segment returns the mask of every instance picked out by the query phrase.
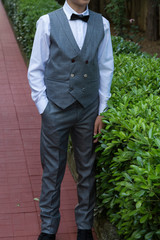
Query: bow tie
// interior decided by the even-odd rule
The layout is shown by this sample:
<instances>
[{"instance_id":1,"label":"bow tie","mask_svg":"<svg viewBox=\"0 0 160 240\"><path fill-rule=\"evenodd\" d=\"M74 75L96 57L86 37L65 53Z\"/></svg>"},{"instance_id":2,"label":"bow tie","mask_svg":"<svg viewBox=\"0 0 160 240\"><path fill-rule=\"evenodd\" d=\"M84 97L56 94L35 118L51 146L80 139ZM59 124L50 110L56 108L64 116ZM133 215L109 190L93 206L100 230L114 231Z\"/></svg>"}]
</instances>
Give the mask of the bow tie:
<instances>
[{"instance_id":1,"label":"bow tie","mask_svg":"<svg viewBox=\"0 0 160 240\"><path fill-rule=\"evenodd\" d=\"M70 21L71 20L81 20L85 22L88 22L89 16L90 15L82 15L72 14L71 17Z\"/></svg>"}]
</instances>

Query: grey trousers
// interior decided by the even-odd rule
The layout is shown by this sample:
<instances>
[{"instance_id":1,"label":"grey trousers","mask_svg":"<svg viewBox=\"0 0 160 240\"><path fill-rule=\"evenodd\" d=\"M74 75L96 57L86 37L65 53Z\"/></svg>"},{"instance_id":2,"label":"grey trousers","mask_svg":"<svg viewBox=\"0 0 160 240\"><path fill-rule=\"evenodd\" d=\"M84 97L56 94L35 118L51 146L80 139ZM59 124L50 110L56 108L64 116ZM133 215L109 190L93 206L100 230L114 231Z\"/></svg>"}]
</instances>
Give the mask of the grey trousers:
<instances>
[{"instance_id":1,"label":"grey trousers","mask_svg":"<svg viewBox=\"0 0 160 240\"><path fill-rule=\"evenodd\" d=\"M93 134L94 124L98 111L98 98L89 107L83 108L77 101L66 109L63 110L50 101L49 102L42 116L41 139L41 161L43 170L41 195L40 199L41 221L41 231L50 234L55 234L58 229L60 218L60 214L59 210L60 204L60 189L64 174L66 165L67 156L68 140L69 134L71 134L78 176L77 192L78 196L78 204L75 209L75 216L78 229L91 229L93 224L93 214L95 203L95 174L94 170L95 160L95 155L93 141Z\"/></svg>"}]
</instances>

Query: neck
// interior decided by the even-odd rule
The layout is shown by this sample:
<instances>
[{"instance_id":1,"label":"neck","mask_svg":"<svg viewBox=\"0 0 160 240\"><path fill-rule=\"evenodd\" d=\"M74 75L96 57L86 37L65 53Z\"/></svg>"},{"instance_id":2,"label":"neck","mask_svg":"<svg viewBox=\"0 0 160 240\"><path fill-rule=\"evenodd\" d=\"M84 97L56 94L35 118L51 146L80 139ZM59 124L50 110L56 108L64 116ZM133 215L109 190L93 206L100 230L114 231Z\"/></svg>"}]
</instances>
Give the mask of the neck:
<instances>
[{"instance_id":1,"label":"neck","mask_svg":"<svg viewBox=\"0 0 160 240\"><path fill-rule=\"evenodd\" d=\"M75 11L78 13L81 13L85 11L87 7L87 4L80 5L79 3L79 5L74 3L73 1L69 0L67 0L68 5Z\"/></svg>"}]
</instances>

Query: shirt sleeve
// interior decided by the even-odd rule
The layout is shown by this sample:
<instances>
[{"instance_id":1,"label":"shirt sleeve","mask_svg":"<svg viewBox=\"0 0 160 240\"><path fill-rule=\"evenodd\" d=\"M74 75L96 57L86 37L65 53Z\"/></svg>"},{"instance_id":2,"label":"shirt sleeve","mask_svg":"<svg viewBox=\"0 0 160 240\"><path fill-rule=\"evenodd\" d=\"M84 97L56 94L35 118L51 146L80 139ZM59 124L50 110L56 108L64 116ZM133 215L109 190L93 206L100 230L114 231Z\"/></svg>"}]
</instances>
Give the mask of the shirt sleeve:
<instances>
[{"instance_id":1,"label":"shirt sleeve","mask_svg":"<svg viewBox=\"0 0 160 240\"><path fill-rule=\"evenodd\" d=\"M38 110L40 114L43 113L44 110L48 102L48 100L46 94L46 87L44 81L44 72L46 63L49 57L50 36L50 22L49 17L48 15L44 15L38 20L36 26L36 30L30 61L28 71L28 78L31 89L31 94L32 98L35 103Z\"/></svg>"},{"instance_id":2,"label":"shirt sleeve","mask_svg":"<svg viewBox=\"0 0 160 240\"><path fill-rule=\"evenodd\" d=\"M100 101L99 106L99 114L103 112L107 106L107 102L111 95L110 91L113 74L114 66L113 52L111 39L110 26L109 21L103 17L104 31L104 38L101 43L99 47L98 54L98 58L100 77L99 97Z\"/></svg>"}]
</instances>

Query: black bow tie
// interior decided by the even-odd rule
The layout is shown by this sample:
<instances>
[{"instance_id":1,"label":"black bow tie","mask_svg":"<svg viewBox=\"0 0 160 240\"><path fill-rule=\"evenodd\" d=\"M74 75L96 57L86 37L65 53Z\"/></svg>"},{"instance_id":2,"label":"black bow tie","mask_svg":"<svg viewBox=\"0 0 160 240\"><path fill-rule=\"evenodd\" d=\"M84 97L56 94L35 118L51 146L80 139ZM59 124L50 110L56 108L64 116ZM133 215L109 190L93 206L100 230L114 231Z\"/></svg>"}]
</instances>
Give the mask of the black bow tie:
<instances>
[{"instance_id":1,"label":"black bow tie","mask_svg":"<svg viewBox=\"0 0 160 240\"><path fill-rule=\"evenodd\" d=\"M72 14L71 17L70 21L71 20L81 20L85 22L88 22L89 16L90 15L82 15Z\"/></svg>"}]
</instances>

